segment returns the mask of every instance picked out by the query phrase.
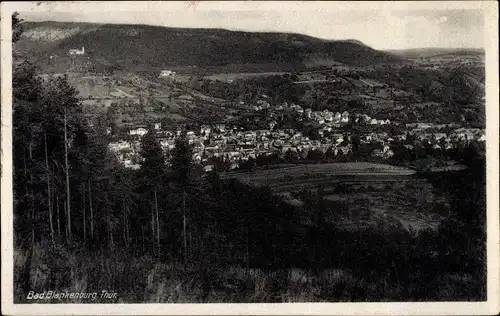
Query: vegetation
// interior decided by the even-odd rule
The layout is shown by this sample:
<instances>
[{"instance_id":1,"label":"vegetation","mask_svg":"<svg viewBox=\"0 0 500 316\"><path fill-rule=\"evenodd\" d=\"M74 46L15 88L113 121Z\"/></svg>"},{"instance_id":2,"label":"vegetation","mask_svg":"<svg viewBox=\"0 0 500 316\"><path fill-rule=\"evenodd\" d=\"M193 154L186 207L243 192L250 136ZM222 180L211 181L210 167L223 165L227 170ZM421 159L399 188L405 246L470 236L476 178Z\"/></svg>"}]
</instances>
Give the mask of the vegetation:
<instances>
[{"instance_id":1,"label":"vegetation","mask_svg":"<svg viewBox=\"0 0 500 316\"><path fill-rule=\"evenodd\" d=\"M448 193L452 202L451 214L439 227L439 231L426 231L417 235L385 221L373 227L351 231L325 218L339 210L326 203L323 188L303 194L304 205L294 206L277 196L267 187L255 187L236 181L221 180L217 169L203 177L192 160L191 148L185 137L178 139L167 166L164 155L152 131L142 138L140 169L135 171L124 168L109 150L105 114L92 126L87 125L75 92L65 77L38 79L36 66L26 61L14 64L13 82L14 246L14 280L15 302L25 302L28 291L44 290L85 292L107 290L119 293L114 302L246 302L480 300L485 300L485 234L484 157L474 148L464 148L469 169L458 174L442 176L426 175L442 190ZM137 28L149 33L159 28ZM126 42L105 40L106 44ZM287 60L291 57L283 53L280 58ZM135 39L130 45L139 45Z\"/></svg>"},{"instance_id":2,"label":"vegetation","mask_svg":"<svg viewBox=\"0 0 500 316\"><path fill-rule=\"evenodd\" d=\"M255 68L252 72L285 71L302 66L308 60L313 60L317 55L324 56L333 63L338 62L355 66L401 61L401 58L358 43L345 41L326 41L298 34L240 32L218 29L187 29L140 25L85 24L74 24L59 22L25 23L25 29L39 34L38 40L24 39L21 44L45 62L51 54L63 59L69 49L85 46L94 63L101 65L109 64L122 69L141 71L182 66L188 68L194 66L209 69L214 66L226 66L236 72L244 72ZM41 41L49 48L47 54L40 54L36 47ZM61 41L52 42L51 33L63 34Z\"/></svg>"}]
</instances>

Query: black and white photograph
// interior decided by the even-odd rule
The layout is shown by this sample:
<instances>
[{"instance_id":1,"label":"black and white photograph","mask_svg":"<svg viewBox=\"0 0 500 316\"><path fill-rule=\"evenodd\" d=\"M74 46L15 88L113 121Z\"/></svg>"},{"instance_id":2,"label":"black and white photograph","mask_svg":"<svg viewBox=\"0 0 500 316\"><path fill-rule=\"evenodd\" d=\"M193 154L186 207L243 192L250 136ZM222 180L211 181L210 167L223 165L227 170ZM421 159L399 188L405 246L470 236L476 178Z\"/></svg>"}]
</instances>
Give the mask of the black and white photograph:
<instances>
[{"instance_id":1,"label":"black and white photograph","mask_svg":"<svg viewBox=\"0 0 500 316\"><path fill-rule=\"evenodd\" d=\"M495 314L499 313L498 174L498 3L489 1L401 2L200 1L188 2L17 2L2 3L2 314L62 315L70 312L81 314L421 314Z\"/></svg>"}]
</instances>

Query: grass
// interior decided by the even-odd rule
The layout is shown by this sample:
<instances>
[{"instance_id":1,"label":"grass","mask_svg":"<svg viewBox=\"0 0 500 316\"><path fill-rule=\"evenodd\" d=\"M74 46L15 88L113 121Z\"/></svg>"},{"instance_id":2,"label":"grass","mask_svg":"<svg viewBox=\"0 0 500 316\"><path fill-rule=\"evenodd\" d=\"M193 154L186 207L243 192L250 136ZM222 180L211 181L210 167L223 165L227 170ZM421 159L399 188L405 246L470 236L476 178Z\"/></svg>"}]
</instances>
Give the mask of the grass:
<instances>
[{"instance_id":1,"label":"grass","mask_svg":"<svg viewBox=\"0 0 500 316\"><path fill-rule=\"evenodd\" d=\"M262 77L269 76L282 75L286 73L284 72L262 72L258 73L221 73L213 74L203 77L206 79L213 80L226 81L230 81L240 79L246 79L256 77Z\"/></svg>"},{"instance_id":2,"label":"grass","mask_svg":"<svg viewBox=\"0 0 500 316\"><path fill-rule=\"evenodd\" d=\"M30 261L28 252L16 249L14 257L15 295L15 303L27 303L34 302L25 299L27 294L23 287L28 277L28 288L38 293L49 289L58 292L100 292L104 290L118 293L117 299L105 299L98 296L94 302L88 299L52 300L43 300L36 303L122 303L144 302L155 303L232 302L298 302L325 301L332 289L338 285L345 289L337 294L348 300L349 289L359 285L357 280L347 272L340 270L324 270L319 277L315 277L298 268L284 271L266 272L262 270L233 267L222 269L210 267L202 272L193 265L184 266L179 263L155 262L154 258L147 256L125 258L120 254L89 256L82 253L70 253L62 248L36 245ZM207 276L202 278L201 272Z\"/></svg>"},{"instance_id":3,"label":"grass","mask_svg":"<svg viewBox=\"0 0 500 316\"><path fill-rule=\"evenodd\" d=\"M70 251L58 246L36 244L30 257L29 252L18 249L14 251L14 283L15 303L227 303L314 302L383 301L400 301L422 290L418 282L402 285L384 277L374 282L357 277L346 270L338 269L326 269L315 275L301 269L286 269L275 271L266 271L259 269L235 267L219 267L206 263L199 265L194 263L186 265L167 258L158 260L148 255L134 256L130 253L122 251L107 253L87 253L83 251ZM471 295L467 291L474 288L474 281L468 275L445 275L428 286L429 294L437 295L437 300L457 300L457 297ZM97 298L71 299L47 299L35 301L26 299L27 291L41 292L49 290L56 292L98 293ZM101 298L100 294L102 290L117 294L116 298L111 299Z\"/></svg>"},{"instance_id":4,"label":"grass","mask_svg":"<svg viewBox=\"0 0 500 316\"><path fill-rule=\"evenodd\" d=\"M333 163L302 165L284 165L278 169L258 169L249 173L240 173L230 172L222 176L229 178L234 177L245 183L253 185L269 186L273 191L288 197L292 203L298 203L291 197L302 190L308 190L315 192L319 186L323 188L327 200L344 204L352 211L347 214L342 214L341 218L337 218L333 221L342 222L342 226L356 228L363 224L373 224L375 219L380 219L386 222L397 222L402 224L405 229L420 231L427 228L436 229L446 211L442 204L445 200L444 195L434 191L432 185L425 180L411 176L415 172L406 168L382 164L363 162L354 162L350 163ZM332 206L337 214L339 210ZM438 214L437 209L442 210Z\"/></svg>"}]
</instances>

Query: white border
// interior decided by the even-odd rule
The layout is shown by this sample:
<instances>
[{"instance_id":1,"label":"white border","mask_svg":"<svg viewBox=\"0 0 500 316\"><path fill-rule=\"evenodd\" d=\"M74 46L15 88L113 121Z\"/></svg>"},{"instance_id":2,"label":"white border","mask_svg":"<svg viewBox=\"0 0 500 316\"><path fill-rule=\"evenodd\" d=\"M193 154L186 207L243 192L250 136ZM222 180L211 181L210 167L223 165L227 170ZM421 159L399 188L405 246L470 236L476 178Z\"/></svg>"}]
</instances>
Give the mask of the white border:
<instances>
[{"instance_id":1,"label":"white border","mask_svg":"<svg viewBox=\"0 0 500 316\"><path fill-rule=\"evenodd\" d=\"M499 285L499 210L498 206L499 180L498 170L499 160L499 119L498 34L498 5L497 1L387 2L272 2L208 2L48 2L44 3L26 2L1 3L1 75L2 152L2 175L1 179L2 219L1 223L2 237L2 314L11 315L98 315L102 314L117 315L179 315L183 314L200 315L224 315L228 314L249 315L326 315L330 314L347 315L469 315L477 314L486 315L494 315L500 312L499 300L500 296ZM486 128L487 180L487 262L488 266L487 301L483 302L396 303L293 303L271 304L13 304L12 194L12 159L11 146L12 134L11 81L12 73L11 18L12 12L41 11L77 12L86 11L150 11L167 10L171 11L188 9L205 10L219 9L226 10L338 10L368 10L474 9L483 10L485 18L486 82Z\"/></svg>"}]
</instances>

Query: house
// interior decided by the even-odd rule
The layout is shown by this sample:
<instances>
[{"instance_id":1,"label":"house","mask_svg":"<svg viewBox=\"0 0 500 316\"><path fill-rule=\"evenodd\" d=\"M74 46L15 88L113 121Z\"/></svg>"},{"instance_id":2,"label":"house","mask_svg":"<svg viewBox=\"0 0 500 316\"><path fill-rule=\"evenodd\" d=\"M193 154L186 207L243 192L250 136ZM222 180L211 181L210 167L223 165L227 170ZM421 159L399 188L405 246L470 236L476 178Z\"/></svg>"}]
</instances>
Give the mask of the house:
<instances>
[{"instance_id":1,"label":"house","mask_svg":"<svg viewBox=\"0 0 500 316\"><path fill-rule=\"evenodd\" d=\"M226 130L226 126L223 124L217 124L215 127L221 132L225 132Z\"/></svg>"},{"instance_id":2,"label":"house","mask_svg":"<svg viewBox=\"0 0 500 316\"><path fill-rule=\"evenodd\" d=\"M162 70L159 76L161 78L170 77L170 78L175 76L176 74L176 72L169 70Z\"/></svg>"},{"instance_id":3,"label":"house","mask_svg":"<svg viewBox=\"0 0 500 316\"><path fill-rule=\"evenodd\" d=\"M408 128L421 129L426 129L434 127L429 123L409 123L411 124L406 124L407 129Z\"/></svg>"},{"instance_id":4,"label":"house","mask_svg":"<svg viewBox=\"0 0 500 316\"><path fill-rule=\"evenodd\" d=\"M454 131L454 135L455 135L460 139L465 139L469 140L474 139L474 134L472 130L464 128L459 128Z\"/></svg>"},{"instance_id":5,"label":"house","mask_svg":"<svg viewBox=\"0 0 500 316\"><path fill-rule=\"evenodd\" d=\"M129 142L125 141L119 141L121 142L113 143L109 143L109 146L110 150L114 151L118 151L126 149L131 149L131 145Z\"/></svg>"},{"instance_id":6,"label":"house","mask_svg":"<svg viewBox=\"0 0 500 316\"><path fill-rule=\"evenodd\" d=\"M69 51L69 55L83 55L85 54L85 50L83 46L82 45L82 49L81 50L77 49L70 49Z\"/></svg>"},{"instance_id":7,"label":"house","mask_svg":"<svg viewBox=\"0 0 500 316\"><path fill-rule=\"evenodd\" d=\"M211 129L210 126L202 125L200 129L200 134L203 135L209 135L211 133Z\"/></svg>"},{"instance_id":8,"label":"house","mask_svg":"<svg viewBox=\"0 0 500 316\"><path fill-rule=\"evenodd\" d=\"M129 133L131 135L138 135L142 137L143 136L148 133L147 129L142 127L138 127L140 128L130 130Z\"/></svg>"},{"instance_id":9,"label":"house","mask_svg":"<svg viewBox=\"0 0 500 316\"><path fill-rule=\"evenodd\" d=\"M204 171L207 172L213 171L214 170L214 166L212 165L208 165L204 167Z\"/></svg>"},{"instance_id":10,"label":"house","mask_svg":"<svg viewBox=\"0 0 500 316\"><path fill-rule=\"evenodd\" d=\"M323 118L319 117L315 118L315 119L318 124L324 124L325 122L325 120Z\"/></svg>"}]
</instances>

